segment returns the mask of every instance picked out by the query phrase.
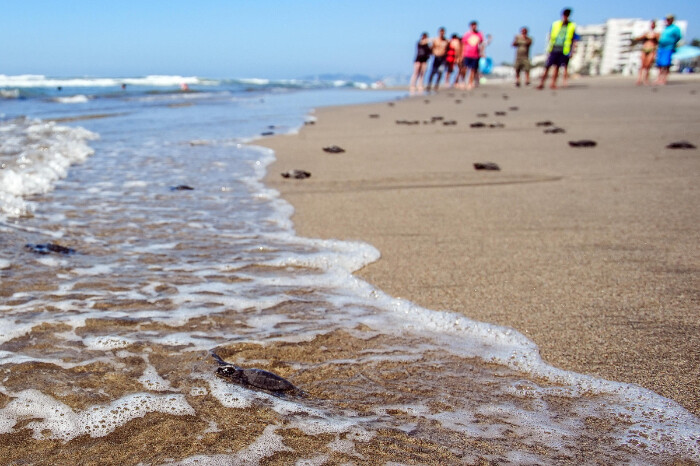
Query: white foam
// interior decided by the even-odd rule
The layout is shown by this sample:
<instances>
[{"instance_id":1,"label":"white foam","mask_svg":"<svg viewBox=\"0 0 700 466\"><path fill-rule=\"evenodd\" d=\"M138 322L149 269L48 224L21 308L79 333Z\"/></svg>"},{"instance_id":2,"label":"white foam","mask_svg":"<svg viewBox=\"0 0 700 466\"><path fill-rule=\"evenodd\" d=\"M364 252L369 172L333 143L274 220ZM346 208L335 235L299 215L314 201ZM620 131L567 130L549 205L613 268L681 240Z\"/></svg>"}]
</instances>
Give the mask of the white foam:
<instances>
[{"instance_id":1,"label":"white foam","mask_svg":"<svg viewBox=\"0 0 700 466\"><path fill-rule=\"evenodd\" d=\"M19 98L20 97L20 93L19 89L0 89L0 98L11 99Z\"/></svg>"},{"instance_id":2,"label":"white foam","mask_svg":"<svg viewBox=\"0 0 700 466\"><path fill-rule=\"evenodd\" d=\"M34 389L8 394L13 398L4 408L0 409L0 433L10 433L17 422L28 419L42 419L27 423L25 427L33 430L33 437L37 439L57 439L68 441L78 436L88 434L92 437L101 437L106 435L135 418L142 417L151 412L159 412L174 415L195 415L194 409L186 402L184 395L158 395L139 393L125 396L107 405L95 405L83 411L77 412L59 401Z\"/></svg>"},{"instance_id":3,"label":"white foam","mask_svg":"<svg viewBox=\"0 0 700 466\"><path fill-rule=\"evenodd\" d=\"M280 427L273 425L268 425L260 436L249 446L236 454L233 458L233 464L258 464L265 458L272 456L276 453L282 451L293 451L283 443L283 438L275 431Z\"/></svg>"},{"instance_id":4,"label":"white foam","mask_svg":"<svg viewBox=\"0 0 700 466\"><path fill-rule=\"evenodd\" d=\"M135 180L133 181L129 181L122 184L123 188L127 188L141 187L145 187L149 184L145 181L139 180Z\"/></svg>"},{"instance_id":5,"label":"white foam","mask_svg":"<svg viewBox=\"0 0 700 466\"><path fill-rule=\"evenodd\" d=\"M29 208L23 197L47 192L52 189L57 180L65 177L70 165L81 162L94 153L86 141L98 138L96 134L81 128L74 128L56 125L52 122L43 122L39 120L16 119L0 124L7 136L0 140L0 153L13 155L13 161L0 171L0 211L12 216L19 216L25 214Z\"/></svg>"},{"instance_id":6,"label":"white foam","mask_svg":"<svg viewBox=\"0 0 700 466\"><path fill-rule=\"evenodd\" d=\"M295 466L321 466L328 463L329 459L328 455L318 455L312 458L307 458L298 460L295 464Z\"/></svg>"},{"instance_id":7,"label":"white foam","mask_svg":"<svg viewBox=\"0 0 700 466\"><path fill-rule=\"evenodd\" d=\"M202 379L209 383L210 388L210 392L224 407L242 409L250 406L254 397L252 392L237 385L228 384L225 382L213 376L206 378L202 377Z\"/></svg>"},{"instance_id":8,"label":"white foam","mask_svg":"<svg viewBox=\"0 0 700 466\"><path fill-rule=\"evenodd\" d=\"M66 264L66 261L58 259L53 257L47 256L41 256L43 257L38 257L34 260L37 262L49 267L55 267L62 266Z\"/></svg>"},{"instance_id":9,"label":"white foam","mask_svg":"<svg viewBox=\"0 0 700 466\"><path fill-rule=\"evenodd\" d=\"M59 103L72 104L81 103L86 103L90 101L89 97L85 95L80 94L76 95L67 97L58 97L53 100Z\"/></svg>"},{"instance_id":10,"label":"white foam","mask_svg":"<svg viewBox=\"0 0 700 466\"><path fill-rule=\"evenodd\" d=\"M11 261L4 259L0 259L0 270L9 269L12 265Z\"/></svg>"},{"instance_id":11,"label":"white foam","mask_svg":"<svg viewBox=\"0 0 700 466\"><path fill-rule=\"evenodd\" d=\"M150 363L146 354L142 357L146 363L146 367L138 380L147 389L153 391L169 391L173 390L169 382L162 378Z\"/></svg>"},{"instance_id":12,"label":"white foam","mask_svg":"<svg viewBox=\"0 0 700 466\"><path fill-rule=\"evenodd\" d=\"M159 251L163 250L167 250L174 249L180 243L174 242L170 243L154 244L144 247L133 248L132 251L138 253L150 253Z\"/></svg>"},{"instance_id":13,"label":"white foam","mask_svg":"<svg viewBox=\"0 0 700 466\"><path fill-rule=\"evenodd\" d=\"M43 75L18 75L12 76L0 75L0 87L31 88L56 88L61 87L65 88L76 87L118 87L124 84L139 86L151 86L160 87L179 86L184 83L190 85L198 84L203 85L212 84L216 84L216 81L208 80L202 80L196 77L186 77L175 75L151 75L144 77L122 78L67 78L63 79L55 78L49 78Z\"/></svg>"},{"instance_id":14,"label":"white foam","mask_svg":"<svg viewBox=\"0 0 700 466\"><path fill-rule=\"evenodd\" d=\"M110 350L128 347L135 342L130 339L117 336L95 336L91 337L85 337L83 340L84 345L91 350Z\"/></svg>"},{"instance_id":15,"label":"white foam","mask_svg":"<svg viewBox=\"0 0 700 466\"><path fill-rule=\"evenodd\" d=\"M109 265L103 264L101 265L96 265L92 267L86 268L75 268L71 270L75 275L85 276L106 275L111 273L113 268Z\"/></svg>"}]
</instances>

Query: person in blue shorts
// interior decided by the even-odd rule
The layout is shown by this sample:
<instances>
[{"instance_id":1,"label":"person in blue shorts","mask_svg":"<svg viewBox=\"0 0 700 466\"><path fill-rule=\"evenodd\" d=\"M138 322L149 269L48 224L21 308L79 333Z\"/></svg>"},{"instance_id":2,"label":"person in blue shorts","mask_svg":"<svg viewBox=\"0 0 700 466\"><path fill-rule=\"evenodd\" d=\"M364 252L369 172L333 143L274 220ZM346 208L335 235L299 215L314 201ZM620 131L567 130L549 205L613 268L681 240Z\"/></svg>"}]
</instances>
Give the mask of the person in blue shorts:
<instances>
[{"instance_id":1,"label":"person in blue shorts","mask_svg":"<svg viewBox=\"0 0 700 466\"><path fill-rule=\"evenodd\" d=\"M666 17L666 27L661 34L659 38L657 52L657 59L656 63L659 70L659 75L656 84L663 85L667 84L668 76L672 62L672 57L678 43L682 36L680 28L674 24L675 18L673 14Z\"/></svg>"}]
</instances>

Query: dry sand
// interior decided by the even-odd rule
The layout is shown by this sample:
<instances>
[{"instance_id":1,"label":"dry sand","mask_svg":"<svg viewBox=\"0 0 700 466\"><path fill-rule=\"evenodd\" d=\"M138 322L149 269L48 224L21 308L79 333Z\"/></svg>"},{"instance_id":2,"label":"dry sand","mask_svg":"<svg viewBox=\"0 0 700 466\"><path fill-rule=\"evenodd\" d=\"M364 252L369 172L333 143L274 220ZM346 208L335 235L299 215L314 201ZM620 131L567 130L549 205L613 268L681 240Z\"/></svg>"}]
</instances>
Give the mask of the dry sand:
<instances>
[{"instance_id":1,"label":"dry sand","mask_svg":"<svg viewBox=\"0 0 700 466\"><path fill-rule=\"evenodd\" d=\"M683 139L700 146L700 80L677 78L664 88L635 87L630 79L580 79L563 91L516 89L509 85L488 85L471 92L443 90L437 95L414 97L390 103L319 109L317 124L305 127L298 135L267 138L260 143L275 150L278 160L270 167L266 181L295 206L295 228L303 236L367 241L379 249L383 258L356 273L383 290L431 309L452 310L477 320L513 327L537 343L545 360L561 368L643 386L675 400L694 413L700 415L700 150L668 150L665 145ZM285 180L278 174L291 168L311 171L310 180ZM566 130L566 134L545 134L535 123L548 119ZM502 169L497 172L474 171L473 162L497 162ZM597 148L570 148L568 140L595 139ZM503 123L503 128L470 128L470 122ZM321 147L336 144L347 152L327 155ZM434 117L455 120L458 124L427 123ZM418 125L396 124L397 120L420 121Z\"/></svg>"}]
</instances>

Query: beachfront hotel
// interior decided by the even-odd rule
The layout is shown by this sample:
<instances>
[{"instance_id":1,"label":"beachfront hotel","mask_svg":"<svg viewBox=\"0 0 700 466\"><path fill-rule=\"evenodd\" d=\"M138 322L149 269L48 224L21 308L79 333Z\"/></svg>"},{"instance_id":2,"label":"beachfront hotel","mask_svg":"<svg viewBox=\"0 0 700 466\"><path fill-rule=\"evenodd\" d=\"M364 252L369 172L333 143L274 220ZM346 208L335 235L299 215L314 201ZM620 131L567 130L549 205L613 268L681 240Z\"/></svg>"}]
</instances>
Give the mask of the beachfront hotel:
<instances>
[{"instance_id":1,"label":"beachfront hotel","mask_svg":"<svg viewBox=\"0 0 700 466\"><path fill-rule=\"evenodd\" d=\"M587 75L608 75L612 74L633 75L637 73L641 65L640 45L632 45L632 39L640 36L647 32L650 26L650 20L636 18L632 19L624 19L615 18L607 20L605 24L585 25L577 25L576 33L581 37L570 62L570 71ZM687 20L676 20L675 24L681 29L684 39L687 31ZM665 19L657 19L656 32L662 32L665 26Z\"/></svg>"}]
</instances>

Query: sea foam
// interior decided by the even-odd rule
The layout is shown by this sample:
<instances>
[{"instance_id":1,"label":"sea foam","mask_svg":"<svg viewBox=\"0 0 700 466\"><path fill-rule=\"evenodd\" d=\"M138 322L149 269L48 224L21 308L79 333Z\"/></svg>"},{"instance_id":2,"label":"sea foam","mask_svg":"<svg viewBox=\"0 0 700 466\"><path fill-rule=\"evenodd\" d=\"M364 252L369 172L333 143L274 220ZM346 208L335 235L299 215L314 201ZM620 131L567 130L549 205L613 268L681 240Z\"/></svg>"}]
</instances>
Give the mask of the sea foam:
<instances>
[{"instance_id":1,"label":"sea foam","mask_svg":"<svg viewBox=\"0 0 700 466\"><path fill-rule=\"evenodd\" d=\"M0 212L12 217L24 215L32 208L23 198L29 195L40 194L50 191L57 180L66 177L69 166L82 162L95 151L87 145L87 141L97 139L98 135L85 129L62 126L49 122L20 118L0 123L0 132L4 133L0 145L0 162L3 168L0 172Z\"/></svg>"}]
</instances>

